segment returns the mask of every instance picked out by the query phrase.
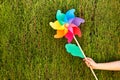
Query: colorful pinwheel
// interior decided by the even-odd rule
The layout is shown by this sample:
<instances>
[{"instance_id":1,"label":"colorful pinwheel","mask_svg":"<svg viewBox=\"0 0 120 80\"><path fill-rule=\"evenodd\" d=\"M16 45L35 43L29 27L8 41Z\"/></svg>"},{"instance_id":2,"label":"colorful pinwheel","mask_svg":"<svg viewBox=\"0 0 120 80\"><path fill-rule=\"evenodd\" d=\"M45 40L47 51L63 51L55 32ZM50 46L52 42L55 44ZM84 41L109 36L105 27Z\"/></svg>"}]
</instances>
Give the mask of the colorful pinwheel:
<instances>
[{"instance_id":1,"label":"colorful pinwheel","mask_svg":"<svg viewBox=\"0 0 120 80\"><path fill-rule=\"evenodd\" d=\"M80 45L75 37L75 35L79 35L77 36L81 37L81 32L79 28L78 27L80 24L85 22L84 19L77 17L76 18L74 14L75 10L76 9L71 9L69 10L65 13L66 14L62 13L59 9L56 14L56 19L58 19L54 22L50 22L50 26L55 30L57 30L57 32L55 36L54 34L54 38L63 38L65 36L66 39L67 37L68 44L65 45L66 51L72 55L75 56L82 58L86 58L86 57L81 47L80 46ZM98 80L98 79L94 72L92 68L90 66L90 69L92 72L96 80ZM71 43L73 39L73 37L76 42L78 46L74 45L76 44L71 44L70 41Z\"/></svg>"},{"instance_id":2,"label":"colorful pinwheel","mask_svg":"<svg viewBox=\"0 0 120 80\"><path fill-rule=\"evenodd\" d=\"M53 38L61 38L65 36L65 38L69 39L68 40L68 44L69 43L73 40L73 36L75 35L79 35L77 36L81 37L81 32L79 28L78 27L80 24L85 22L84 19L77 17L76 18L74 14L75 10L76 9L71 9L67 11L66 14L62 13L59 9L56 14L56 19L58 19L54 22L50 22L50 26L54 29L57 30L57 34L53 36L55 37Z\"/></svg>"}]
</instances>

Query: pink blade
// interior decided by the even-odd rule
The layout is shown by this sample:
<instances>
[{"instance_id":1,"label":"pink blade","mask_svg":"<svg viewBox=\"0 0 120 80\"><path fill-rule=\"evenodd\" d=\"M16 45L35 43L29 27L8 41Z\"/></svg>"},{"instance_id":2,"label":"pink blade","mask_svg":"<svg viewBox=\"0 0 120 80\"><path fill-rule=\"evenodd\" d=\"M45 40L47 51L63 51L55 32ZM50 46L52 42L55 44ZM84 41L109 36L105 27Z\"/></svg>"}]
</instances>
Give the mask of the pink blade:
<instances>
[{"instance_id":1,"label":"pink blade","mask_svg":"<svg viewBox=\"0 0 120 80\"><path fill-rule=\"evenodd\" d=\"M73 33L73 35L79 35L77 36L81 37L81 32L79 28L75 25L74 24L70 24L68 28L69 31Z\"/></svg>"},{"instance_id":2,"label":"pink blade","mask_svg":"<svg viewBox=\"0 0 120 80\"><path fill-rule=\"evenodd\" d=\"M68 32L65 36L65 38L67 38L68 43L72 42L73 38L73 33L72 32L68 30Z\"/></svg>"}]
</instances>

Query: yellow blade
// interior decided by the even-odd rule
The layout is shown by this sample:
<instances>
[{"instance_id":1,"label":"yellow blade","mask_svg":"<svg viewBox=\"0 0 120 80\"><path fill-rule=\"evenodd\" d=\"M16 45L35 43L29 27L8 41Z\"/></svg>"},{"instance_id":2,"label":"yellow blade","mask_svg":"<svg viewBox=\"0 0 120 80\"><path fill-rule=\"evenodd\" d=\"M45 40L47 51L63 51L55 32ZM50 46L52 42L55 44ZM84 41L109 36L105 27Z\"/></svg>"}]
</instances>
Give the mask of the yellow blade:
<instances>
[{"instance_id":1,"label":"yellow blade","mask_svg":"<svg viewBox=\"0 0 120 80\"><path fill-rule=\"evenodd\" d=\"M64 30L65 29L64 25L59 25L61 24L57 21L53 22L50 22L50 25L53 29L58 30Z\"/></svg>"}]
</instances>

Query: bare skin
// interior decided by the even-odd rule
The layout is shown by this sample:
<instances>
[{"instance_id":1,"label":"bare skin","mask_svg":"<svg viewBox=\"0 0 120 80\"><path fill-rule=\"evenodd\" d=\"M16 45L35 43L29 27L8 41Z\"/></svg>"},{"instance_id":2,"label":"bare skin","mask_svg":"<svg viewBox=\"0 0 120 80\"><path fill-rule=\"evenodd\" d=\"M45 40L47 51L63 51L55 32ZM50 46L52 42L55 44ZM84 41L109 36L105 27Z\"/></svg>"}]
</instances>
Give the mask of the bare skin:
<instances>
[{"instance_id":1,"label":"bare skin","mask_svg":"<svg viewBox=\"0 0 120 80\"><path fill-rule=\"evenodd\" d=\"M91 58L86 58L84 59L83 59L88 67L91 67L92 69L105 70L118 71L120 71L120 61L116 61L104 63L97 63Z\"/></svg>"}]
</instances>

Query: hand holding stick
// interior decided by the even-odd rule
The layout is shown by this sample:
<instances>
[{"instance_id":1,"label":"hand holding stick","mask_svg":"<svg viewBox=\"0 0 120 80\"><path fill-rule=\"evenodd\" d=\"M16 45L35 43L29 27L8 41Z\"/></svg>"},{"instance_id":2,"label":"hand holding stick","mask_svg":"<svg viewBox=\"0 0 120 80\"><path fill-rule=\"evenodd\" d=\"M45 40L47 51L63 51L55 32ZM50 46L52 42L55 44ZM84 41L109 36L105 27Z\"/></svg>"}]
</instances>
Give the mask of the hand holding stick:
<instances>
[{"instance_id":1,"label":"hand holding stick","mask_svg":"<svg viewBox=\"0 0 120 80\"><path fill-rule=\"evenodd\" d=\"M86 60L86 57L82 49L75 36L74 35L74 40L75 40L80 50L81 50L84 57ZM98 79L94 71L90 65L90 69L96 80L98 80Z\"/></svg>"}]
</instances>

